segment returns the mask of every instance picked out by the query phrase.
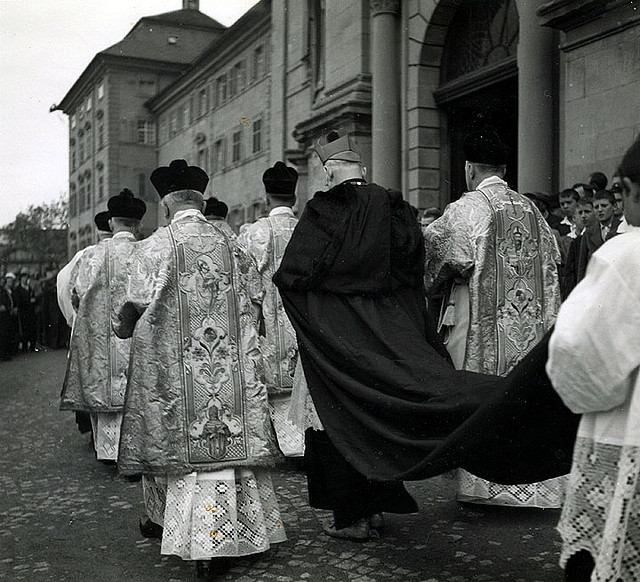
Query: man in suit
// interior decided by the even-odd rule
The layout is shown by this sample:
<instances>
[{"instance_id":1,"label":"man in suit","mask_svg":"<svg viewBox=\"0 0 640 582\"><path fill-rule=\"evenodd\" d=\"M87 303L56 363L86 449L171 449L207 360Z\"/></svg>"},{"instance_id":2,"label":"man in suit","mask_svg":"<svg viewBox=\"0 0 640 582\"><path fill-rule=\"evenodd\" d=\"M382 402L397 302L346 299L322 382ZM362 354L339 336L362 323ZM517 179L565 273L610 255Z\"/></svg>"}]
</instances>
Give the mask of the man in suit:
<instances>
[{"instance_id":1,"label":"man in suit","mask_svg":"<svg viewBox=\"0 0 640 582\"><path fill-rule=\"evenodd\" d=\"M615 198L612 192L607 190L600 190L594 194L593 201L593 207L595 215L597 219L597 223L586 229L582 237L580 253L580 261L578 273L578 280L582 280L586 272L586 268L589 260L593 253L608 240L618 234L618 228L620 224L620 218L614 215L615 202Z\"/></svg>"}]
</instances>

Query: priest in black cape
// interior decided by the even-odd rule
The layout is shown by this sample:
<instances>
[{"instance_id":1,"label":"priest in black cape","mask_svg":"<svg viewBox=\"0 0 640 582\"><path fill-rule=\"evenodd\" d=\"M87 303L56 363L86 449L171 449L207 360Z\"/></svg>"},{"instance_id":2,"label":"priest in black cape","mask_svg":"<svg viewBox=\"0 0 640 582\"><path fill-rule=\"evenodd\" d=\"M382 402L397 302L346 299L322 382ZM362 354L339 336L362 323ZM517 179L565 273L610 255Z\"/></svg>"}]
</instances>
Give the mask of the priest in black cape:
<instances>
[{"instance_id":1,"label":"priest in black cape","mask_svg":"<svg viewBox=\"0 0 640 582\"><path fill-rule=\"evenodd\" d=\"M331 132L317 150L326 172L328 191L318 193L308 202L274 279L297 335L301 360L309 390L324 431L309 429L306 433L306 459L310 502L313 507L333 510L336 523L325 532L339 538L366 540L372 528L381 526L381 512L408 513L418 509L401 480L429 478L460 465L496 482L517 483L568 473L577 423L551 388L545 373L546 339L506 379L454 370L447 353L426 315L423 287L424 251L420 226L402 194L365 181L360 155L353 149L350 137Z\"/></svg>"}]
</instances>

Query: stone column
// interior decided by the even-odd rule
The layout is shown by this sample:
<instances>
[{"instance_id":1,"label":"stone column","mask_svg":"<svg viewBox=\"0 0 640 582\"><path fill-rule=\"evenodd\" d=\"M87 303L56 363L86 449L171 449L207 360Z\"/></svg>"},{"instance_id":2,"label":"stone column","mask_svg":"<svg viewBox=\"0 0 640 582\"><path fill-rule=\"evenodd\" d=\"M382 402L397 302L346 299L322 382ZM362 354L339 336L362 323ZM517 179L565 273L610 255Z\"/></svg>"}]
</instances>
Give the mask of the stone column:
<instances>
[{"instance_id":1,"label":"stone column","mask_svg":"<svg viewBox=\"0 0 640 582\"><path fill-rule=\"evenodd\" d=\"M400 130L401 126L400 107L400 53L398 39L398 17L400 10L400 0L371 0L372 31L371 50L372 79L372 181L387 188L400 189L402 184L401 177L401 151Z\"/></svg>"},{"instance_id":2,"label":"stone column","mask_svg":"<svg viewBox=\"0 0 640 582\"><path fill-rule=\"evenodd\" d=\"M554 182L554 164L558 165L554 121L554 109L557 96L553 93L558 84L554 82L554 60L557 55L553 31L540 25L535 12L547 0L517 0L519 23L518 65L519 73L519 106L518 121L519 125L518 154L518 188L520 192L545 192L551 194L556 186Z\"/></svg>"}]
</instances>

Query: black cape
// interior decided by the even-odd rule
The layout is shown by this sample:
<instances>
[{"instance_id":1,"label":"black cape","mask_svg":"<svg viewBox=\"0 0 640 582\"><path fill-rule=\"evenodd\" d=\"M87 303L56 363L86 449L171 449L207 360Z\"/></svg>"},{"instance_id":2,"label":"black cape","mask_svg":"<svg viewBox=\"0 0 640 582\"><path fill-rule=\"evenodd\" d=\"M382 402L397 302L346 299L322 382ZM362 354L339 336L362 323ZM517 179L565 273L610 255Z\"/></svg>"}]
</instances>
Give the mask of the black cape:
<instances>
[{"instance_id":1,"label":"black cape","mask_svg":"<svg viewBox=\"0 0 640 582\"><path fill-rule=\"evenodd\" d=\"M388 191L376 185L345 182L326 192L318 192L307 205L291 239L274 279L297 335L303 367L314 405L332 443L356 470L370 479L383 481L427 478L459 466L477 475L501 483L528 483L568 473L578 419L564 407L545 375L546 342L542 342L506 379L454 370L445 349L426 317L422 285L424 259L423 238L414 214L399 192Z\"/></svg>"}]
</instances>

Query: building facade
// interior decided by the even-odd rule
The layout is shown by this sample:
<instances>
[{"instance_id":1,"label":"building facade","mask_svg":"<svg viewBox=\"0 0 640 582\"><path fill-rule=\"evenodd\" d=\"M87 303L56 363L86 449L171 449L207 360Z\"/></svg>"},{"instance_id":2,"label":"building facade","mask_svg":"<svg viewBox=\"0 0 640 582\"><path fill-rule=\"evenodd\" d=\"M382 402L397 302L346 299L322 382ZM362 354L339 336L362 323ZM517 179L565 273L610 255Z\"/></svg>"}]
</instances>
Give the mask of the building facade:
<instances>
[{"instance_id":1,"label":"building facade","mask_svg":"<svg viewBox=\"0 0 640 582\"><path fill-rule=\"evenodd\" d=\"M148 210L141 227L144 234L150 234L157 226L157 198L147 177L157 165L157 121L145 105L147 101L172 83L225 28L197 10L186 6L181 10L141 19L121 42L97 54L57 107L69 116L69 222L68 249L70 257L78 250L96 242L97 232L93 220L96 213L106 209L107 199L128 187L146 201Z\"/></svg>"},{"instance_id":2,"label":"building facade","mask_svg":"<svg viewBox=\"0 0 640 582\"><path fill-rule=\"evenodd\" d=\"M95 183L98 161L113 175L108 183L118 191L125 177L133 181L133 190L148 195L149 187L141 175L178 157L205 168L212 175L208 193L223 199L231 207L230 222L235 228L258 217L263 210L262 171L280 159L297 166L299 209L324 183L324 174L312 147L328 129L341 129L353 134L372 181L402 190L407 200L417 207L444 206L464 191L463 135L488 123L496 127L509 147L507 179L518 190L552 193L585 179L594 170L611 176L620 157L640 130L640 101L634 98L640 85L640 18L631 3L620 0L483 0L262 0L231 27L206 30L192 59L158 71L152 96L124 99L132 109L127 114L107 112L119 122L109 131L128 131L139 140L149 139L154 145L112 142L116 147L80 164L77 150L75 170L70 170L71 195L75 189L80 213L80 177L85 185L84 217L100 209L86 210L86 183L91 175ZM71 160L80 144L80 130L97 132L95 104L101 75L94 75L91 127L87 128L87 91L73 90L64 110L71 114ZM188 2L180 12L200 15L197 2ZM140 147L145 152L144 163L132 163ZM123 75L135 74L124 66ZM135 42L148 42L142 35Z\"/></svg>"}]
</instances>

